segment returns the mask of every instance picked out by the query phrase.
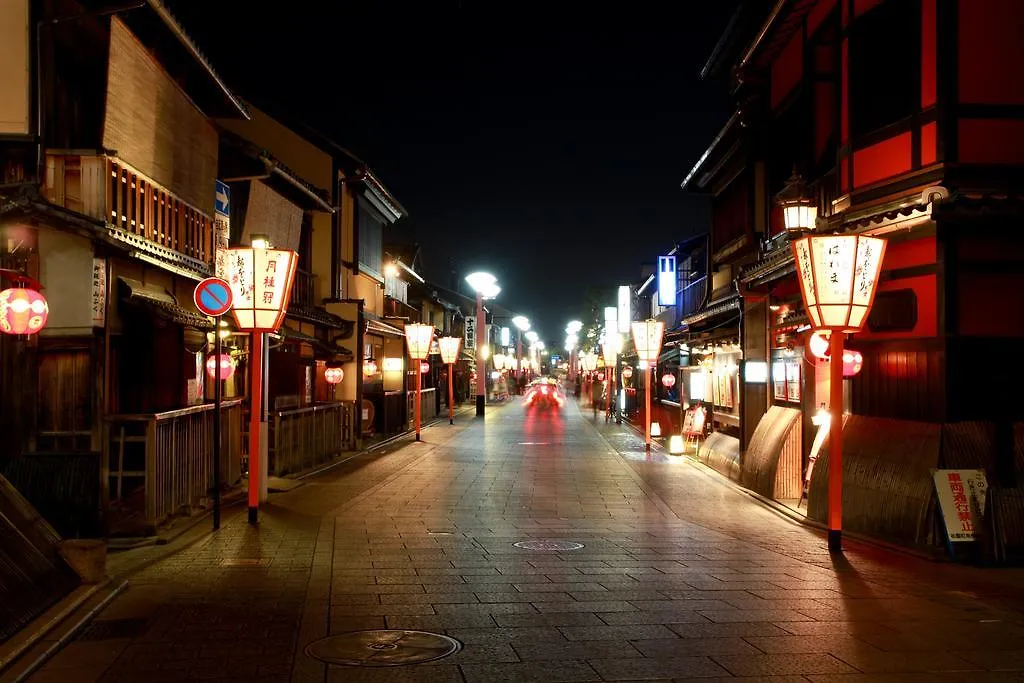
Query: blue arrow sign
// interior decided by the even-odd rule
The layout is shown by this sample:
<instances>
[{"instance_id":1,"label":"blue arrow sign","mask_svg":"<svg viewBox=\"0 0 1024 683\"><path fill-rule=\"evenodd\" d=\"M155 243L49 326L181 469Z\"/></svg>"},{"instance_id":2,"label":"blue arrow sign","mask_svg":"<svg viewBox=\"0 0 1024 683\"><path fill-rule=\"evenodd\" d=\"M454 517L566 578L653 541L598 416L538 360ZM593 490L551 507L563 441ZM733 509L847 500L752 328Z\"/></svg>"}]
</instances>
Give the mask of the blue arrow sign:
<instances>
[{"instance_id":1,"label":"blue arrow sign","mask_svg":"<svg viewBox=\"0 0 1024 683\"><path fill-rule=\"evenodd\" d=\"M230 189L227 184L219 180L216 180L215 201L215 212L226 216L229 215L230 201Z\"/></svg>"}]
</instances>

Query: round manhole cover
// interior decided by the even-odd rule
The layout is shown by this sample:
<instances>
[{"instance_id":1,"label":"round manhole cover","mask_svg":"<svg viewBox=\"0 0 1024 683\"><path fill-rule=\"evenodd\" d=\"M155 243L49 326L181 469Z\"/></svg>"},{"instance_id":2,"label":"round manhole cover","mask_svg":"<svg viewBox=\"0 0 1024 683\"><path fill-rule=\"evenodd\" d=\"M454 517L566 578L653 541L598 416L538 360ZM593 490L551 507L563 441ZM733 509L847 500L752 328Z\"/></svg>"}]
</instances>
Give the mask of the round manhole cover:
<instances>
[{"instance_id":1,"label":"round manhole cover","mask_svg":"<svg viewBox=\"0 0 1024 683\"><path fill-rule=\"evenodd\" d=\"M305 650L306 655L329 664L372 667L396 666L428 662L453 654L461 649L461 642L447 636L429 632L405 630L369 630L341 634L321 639L309 644Z\"/></svg>"},{"instance_id":2,"label":"round manhole cover","mask_svg":"<svg viewBox=\"0 0 1024 683\"><path fill-rule=\"evenodd\" d=\"M529 550L556 551L578 550L585 546L580 543L569 541L547 540L537 540L535 541L523 541L512 544L516 547Z\"/></svg>"}]
</instances>

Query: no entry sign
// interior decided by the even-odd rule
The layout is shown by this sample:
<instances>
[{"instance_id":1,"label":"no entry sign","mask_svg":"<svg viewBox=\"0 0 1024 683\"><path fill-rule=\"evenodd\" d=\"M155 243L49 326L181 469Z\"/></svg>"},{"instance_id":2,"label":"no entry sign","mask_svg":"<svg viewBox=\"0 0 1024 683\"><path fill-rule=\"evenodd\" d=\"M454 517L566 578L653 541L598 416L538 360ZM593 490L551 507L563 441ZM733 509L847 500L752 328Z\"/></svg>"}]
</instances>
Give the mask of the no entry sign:
<instances>
[{"instance_id":1,"label":"no entry sign","mask_svg":"<svg viewBox=\"0 0 1024 683\"><path fill-rule=\"evenodd\" d=\"M231 309L233 301L232 291L228 282L220 278L212 277L203 280L197 285L194 294L194 301L198 310L207 315L215 317L221 316Z\"/></svg>"}]
</instances>

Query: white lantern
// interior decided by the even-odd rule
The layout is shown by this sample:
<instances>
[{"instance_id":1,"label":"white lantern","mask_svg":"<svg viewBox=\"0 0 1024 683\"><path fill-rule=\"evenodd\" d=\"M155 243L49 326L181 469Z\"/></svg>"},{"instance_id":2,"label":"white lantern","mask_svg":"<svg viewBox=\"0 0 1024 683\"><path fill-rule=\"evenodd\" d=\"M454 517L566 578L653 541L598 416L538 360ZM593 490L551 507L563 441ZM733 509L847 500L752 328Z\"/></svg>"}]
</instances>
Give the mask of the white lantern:
<instances>
[{"instance_id":1,"label":"white lantern","mask_svg":"<svg viewBox=\"0 0 1024 683\"><path fill-rule=\"evenodd\" d=\"M862 329L873 301L886 246L885 239L859 235L822 235L796 239L792 244L805 307L813 328L845 332L855 332Z\"/></svg>"},{"instance_id":2,"label":"white lantern","mask_svg":"<svg viewBox=\"0 0 1024 683\"><path fill-rule=\"evenodd\" d=\"M442 337L439 341L439 345L442 361L446 364L453 364L458 361L458 356L462 340L458 337Z\"/></svg>"},{"instance_id":3,"label":"white lantern","mask_svg":"<svg viewBox=\"0 0 1024 683\"><path fill-rule=\"evenodd\" d=\"M660 354L664 329L664 323L653 319L632 323L632 332L634 344L640 361L644 363L652 363L656 362Z\"/></svg>"},{"instance_id":4,"label":"white lantern","mask_svg":"<svg viewBox=\"0 0 1024 683\"><path fill-rule=\"evenodd\" d=\"M782 207L785 226L788 231L802 231L814 228L817 215L817 208L811 198L811 194L802 177L795 170L783 189L776 197L776 203Z\"/></svg>"},{"instance_id":5,"label":"white lantern","mask_svg":"<svg viewBox=\"0 0 1024 683\"><path fill-rule=\"evenodd\" d=\"M434 333L434 326L426 324L414 323L410 323L405 326L405 334L410 357L416 360L426 359L429 354L430 348Z\"/></svg>"},{"instance_id":6,"label":"white lantern","mask_svg":"<svg viewBox=\"0 0 1024 683\"><path fill-rule=\"evenodd\" d=\"M255 248L233 248L227 250L227 278L233 293L232 312L239 330L249 332L277 332L286 314L297 264L297 253L290 250Z\"/></svg>"}]
</instances>

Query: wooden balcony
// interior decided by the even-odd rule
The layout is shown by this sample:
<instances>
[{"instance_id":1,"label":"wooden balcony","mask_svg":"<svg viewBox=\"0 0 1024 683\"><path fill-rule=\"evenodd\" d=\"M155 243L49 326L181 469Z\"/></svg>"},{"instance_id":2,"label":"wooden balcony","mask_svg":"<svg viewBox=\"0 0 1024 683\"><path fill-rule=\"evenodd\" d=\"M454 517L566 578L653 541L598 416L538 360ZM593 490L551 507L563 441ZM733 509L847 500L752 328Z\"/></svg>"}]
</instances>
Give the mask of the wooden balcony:
<instances>
[{"instance_id":1,"label":"wooden balcony","mask_svg":"<svg viewBox=\"0 0 1024 683\"><path fill-rule=\"evenodd\" d=\"M316 307L315 294L316 276L312 273L302 270L297 270L293 284L289 306L293 306L302 309L312 309Z\"/></svg>"},{"instance_id":2,"label":"wooden balcony","mask_svg":"<svg viewBox=\"0 0 1024 683\"><path fill-rule=\"evenodd\" d=\"M120 240L136 243L140 240L159 251L169 250L183 256L195 266L209 268L214 256L214 226L212 218L206 213L186 203L170 192L115 157L92 153L68 153L48 152L46 156L46 179L44 190L47 201L103 222Z\"/></svg>"}]
</instances>

